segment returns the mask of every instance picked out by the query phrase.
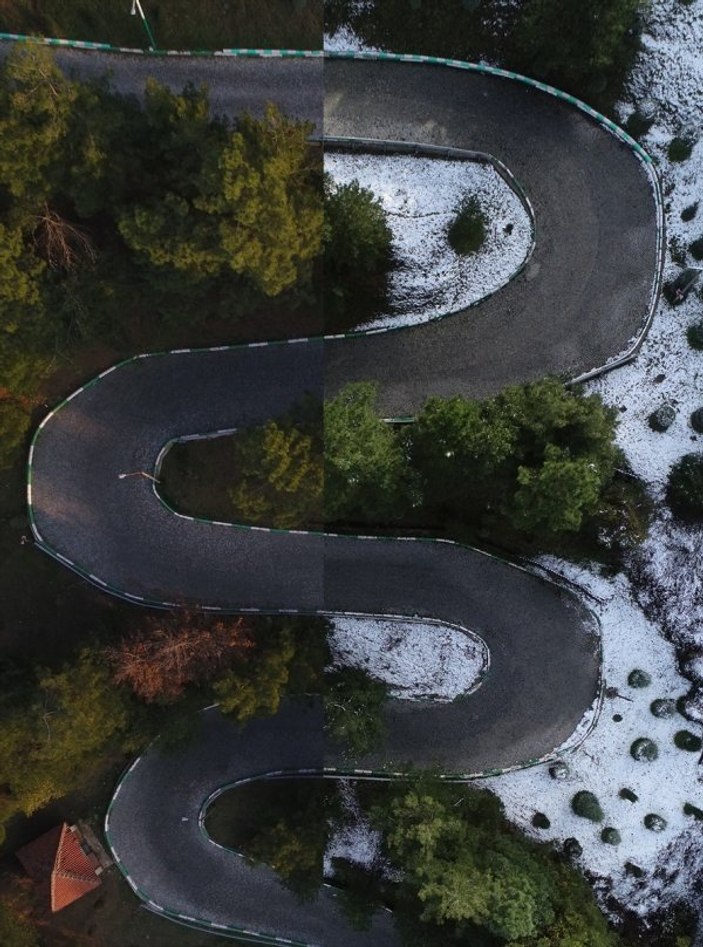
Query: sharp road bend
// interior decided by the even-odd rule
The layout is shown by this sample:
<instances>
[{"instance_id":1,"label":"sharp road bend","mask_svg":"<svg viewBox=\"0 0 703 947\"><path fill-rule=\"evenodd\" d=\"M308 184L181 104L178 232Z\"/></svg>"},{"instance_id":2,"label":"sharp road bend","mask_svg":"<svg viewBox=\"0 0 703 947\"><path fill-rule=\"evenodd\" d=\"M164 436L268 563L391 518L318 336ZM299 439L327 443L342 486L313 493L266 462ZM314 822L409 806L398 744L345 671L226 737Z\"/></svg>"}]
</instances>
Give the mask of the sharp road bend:
<instances>
[{"instance_id":1,"label":"sharp road bend","mask_svg":"<svg viewBox=\"0 0 703 947\"><path fill-rule=\"evenodd\" d=\"M461 776L518 764L547 755L568 738L598 693L600 661L594 619L575 592L479 551L444 542L363 538L264 530L191 520L167 510L147 477L118 478L124 471L153 471L164 446L174 438L255 424L285 412L306 392L322 398L352 379L376 380L384 412L411 416L430 394L480 396L552 373L571 379L622 353L644 328L658 284L660 217L651 172L629 146L577 107L515 80L432 64L329 59L255 59L160 59L60 51L61 66L87 76L108 71L118 90L139 94L148 73L178 89L187 81L208 83L215 112L231 116L275 101L290 114L313 122L315 134L454 146L494 155L515 174L531 202L536 222L536 246L527 268L500 292L471 309L416 328L343 338L148 355L123 363L86 385L50 413L35 436L29 462L29 506L37 545L102 588L143 605L194 605L233 612L268 611L424 616L461 626L483 637L490 652L490 669L473 695L452 704L393 702L385 751L357 764L375 770L416 763ZM338 912L334 890L322 887L315 901L301 905L269 870L214 845L199 825L208 797L221 786L271 773L342 766L324 747L320 706L287 703L279 715L238 730L212 710L204 712L202 737L179 757L163 756L153 748L137 761L117 789L107 820L108 839L126 877L148 907L204 930L242 932L265 943L382 947L397 943L390 915L379 911L369 932L354 931Z\"/></svg>"}]
</instances>

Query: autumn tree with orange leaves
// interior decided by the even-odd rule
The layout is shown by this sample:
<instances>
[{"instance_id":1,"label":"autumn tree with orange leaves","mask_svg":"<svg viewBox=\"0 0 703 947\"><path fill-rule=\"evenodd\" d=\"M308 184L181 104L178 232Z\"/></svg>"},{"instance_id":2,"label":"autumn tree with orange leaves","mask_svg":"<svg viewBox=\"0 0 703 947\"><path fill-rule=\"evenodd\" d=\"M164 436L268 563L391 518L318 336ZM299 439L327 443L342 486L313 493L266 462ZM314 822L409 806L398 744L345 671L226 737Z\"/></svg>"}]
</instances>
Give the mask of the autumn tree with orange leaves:
<instances>
[{"instance_id":1,"label":"autumn tree with orange leaves","mask_svg":"<svg viewBox=\"0 0 703 947\"><path fill-rule=\"evenodd\" d=\"M181 697L187 685L205 684L229 670L234 662L240 661L254 644L250 624L242 617L213 617L191 612L166 612L145 620L138 632L122 640L118 646L106 648L106 654L113 668L113 680L119 684L126 684L140 698L148 702L170 703Z\"/></svg>"}]
</instances>

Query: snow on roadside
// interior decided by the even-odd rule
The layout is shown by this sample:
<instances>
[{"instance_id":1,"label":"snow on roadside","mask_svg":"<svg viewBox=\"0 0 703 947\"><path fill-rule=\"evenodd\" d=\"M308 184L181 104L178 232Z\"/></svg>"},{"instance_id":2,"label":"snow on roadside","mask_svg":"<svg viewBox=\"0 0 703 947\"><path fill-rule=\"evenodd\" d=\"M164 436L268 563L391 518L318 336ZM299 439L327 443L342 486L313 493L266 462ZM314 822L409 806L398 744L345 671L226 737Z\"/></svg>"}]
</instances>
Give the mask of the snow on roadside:
<instances>
[{"instance_id":1,"label":"snow on roadside","mask_svg":"<svg viewBox=\"0 0 703 947\"><path fill-rule=\"evenodd\" d=\"M392 697L412 700L429 699L448 702L476 688L488 666L488 651L482 640L460 629L438 622L380 619L361 617L335 616L329 639L333 667L348 666L364 669L372 676L387 683Z\"/></svg>"},{"instance_id":2,"label":"snow on roadside","mask_svg":"<svg viewBox=\"0 0 703 947\"><path fill-rule=\"evenodd\" d=\"M677 673L674 650L632 600L626 577L607 580L569 564L544 560L547 565L600 598L602 605L594 607L601 621L604 681L608 689L598 723L579 749L562 757L570 769L566 779L551 779L548 765L523 770L481 782L502 798L508 817L527 833L541 840L577 839L583 848L579 867L603 880L597 886L603 894L613 894L621 904L644 915L690 894L697 875L689 866L703 861L703 835L700 822L682 812L686 801L703 809L698 753L680 750L673 743L676 731L696 728L675 712L671 718L654 717L649 704L660 698L675 700L687 692L688 682ZM596 794L606 818L599 825L577 816L569 808L575 792L586 789ZM659 757L653 762L636 762L629 753L632 742L642 736L655 740ZM645 671L651 679L649 686L639 688L628 685L628 675L636 668ZM660 833L645 828L644 817L652 813L662 816L668 824ZM621 835L621 844L611 845L600 841L603 827L615 827ZM536 811L545 814L552 824L546 831L534 828L531 821ZM628 860L646 872L639 880L624 870ZM634 803L618 796L624 787L639 796Z\"/></svg>"},{"instance_id":3,"label":"snow on roadside","mask_svg":"<svg viewBox=\"0 0 703 947\"><path fill-rule=\"evenodd\" d=\"M379 198L388 215L397 267L391 272L389 292L390 310L365 324L364 329L416 324L465 308L505 284L526 258L532 246L531 222L519 198L492 167L475 162L399 155L353 154L330 151L324 155L325 170L341 185L356 180ZM481 251L469 256L459 256L449 245L446 232L463 200L473 194L477 197L487 221L486 239Z\"/></svg>"},{"instance_id":4,"label":"snow on roadside","mask_svg":"<svg viewBox=\"0 0 703 947\"><path fill-rule=\"evenodd\" d=\"M703 561L703 535L699 529L680 526L662 507L667 476L671 465L685 453L702 451L703 441L689 425L690 413L703 404L703 353L689 348L685 329L703 317L703 305L697 290L690 293L685 303L673 309L662 299L648 336L636 361L603 377L588 387L622 410L618 438L634 470L649 483L661 511L648 539L633 561L631 571L637 579L641 604L666 627L667 634L680 643L703 645L703 599L701 580ZM673 239L684 248L703 233L703 0L686 5L676 0L659 0L648 15L644 46L629 84L627 101L618 108L623 119L637 107L655 120L642 143L658 163L664 192L668 243ZM666 152L672 138L685 132L698 139L689 160L671 163ZM674 423L664 434L652 431L647 422L648 414L666 402L678 410ZM693 220L682 221L681 212L697 202L701 203ZM681 270L668 253L666 263L667 280ZM688 266L703 266L687 254Z\"/></svg>"},{"instance_id":5,"label":"snow on roadside","mask_svg":"<svg viewBox=\"0 0 703 947\"><path fill-rule=\"evenodd\" d=\"M355 789L355 783L348 779L340 779L335 783L341 799L343 811L343 819L332 824L330 835L323 859L323 877L328 878L335 877L332 861L335 857L342 858L358 866L370 870L378 865L381 859L381 848L382 834L379 830L373 829L361 810Z\"/></svg>"}]
</instances>

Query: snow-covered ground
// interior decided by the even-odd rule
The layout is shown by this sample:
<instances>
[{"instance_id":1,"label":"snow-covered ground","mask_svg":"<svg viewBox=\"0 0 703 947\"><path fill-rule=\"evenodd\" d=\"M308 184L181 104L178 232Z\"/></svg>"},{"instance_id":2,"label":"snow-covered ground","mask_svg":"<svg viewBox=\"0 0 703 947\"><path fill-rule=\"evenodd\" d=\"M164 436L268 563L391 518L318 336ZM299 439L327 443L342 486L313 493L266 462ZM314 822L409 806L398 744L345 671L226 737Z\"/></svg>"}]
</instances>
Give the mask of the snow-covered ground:
<instances>
[{"instance_id":1,"label":"snow-covered ground","mask_svg":"<svg viewBox=\"0 0 703 947\"><path fill-rule=\"evenodd\" d=\"M611 891L624 907L645 916L688 894L703 871L703 826L682 812L685 801L703 809L703 788L697 754L677 749L672 736L683 728L700 735L700 727L677 714L670 718L657 718L649 711L652 700L683 696L691 685L676 670L682 654L688 656L683 668L688 677L701 683L703 644L703 530L677 525L663 503L668 470L681 455L703 448L688 420L691 411L703 405L703 353L688 348L685 328L703 318L703 304L697 290L675 310L662 300L637 361L587 385L621 411L618 438L635 472L649 484L658 507L648 541L629 564L628 575L607 580L590 571L551 561L550 566L597 595L604 603L597 608L602 625L605 685L618 693L606 699L598 724L576 752L564 756L570 771L565 781L551 779L546 766L505 775L486 782L504 801L508 815L527 832L544 839L577 838L584 849L578 864L598 879L595 886L605 895ZM674 238L684 248L703 235L703 0L688 5L676 0L657 0L648 14L643 46L619 112L622 122L637 107L655 120L643 143L657 162L665 196L668 243ZM574 815L569 806L574 793L587 788L598 797L606 818L599 826ZM650 430L647 416L666 401L678 409L675 422L664 434ZM690 159L672 164L666 156L670 140L683 133L697 138ZM636 762L629 754L630 745L639 736L654 739L660 753L654 762ZM652 677L648 688L630 688L626 678L637 667ZM622 841L616 846L602 843L599 832L608 825L618 829ZM653 812L668 822L661 833L646 829L642 819ZM552 825L545 831L530 825L536 810L546 814ZM624 870L626 860L645 870L639 880ZM693 220L682 222L681 211L700 201ZM680 270L667 254L666 280ZM638 795L636 803L618 797L625 787ZM698 719L703 721L703 688L700 684ZM686 265L700 265L687 252Z\"/></svg>"},{"instance_id":2,"label":"snow-covered ground","mask_svg":"<svg viewBox=\"0 0 703 947\"><path fill-rule=\"evenodd\" d=\"M329 640L334 666L350 666L364 670L388 684L391 696L404 699L450 701L476 687L487 670L489 659L488 650L482 640L462 630L441 623L406 620L391 621L364 617L336 617Z\"/></svg>"},{"instance_id":3,"label":"snow-covered ground","mask_svg":"<svg viewBox=\"0 0 703 947\"><path fill-rule=\"evenodd\" d=\"M532 232L530 218L517 195L491 166L470 161L396 155L352 154L331 151L325 154L324 169L341 185L356 180L379 198L388 215L388 222L393 234L393 249L396 265L391 274L389 292L390 309L366 324L365 329L417 324L465 308L505 284L525 260L532 247ZM472 256L459 256L447 241L447 230L463 200L476 195L487 221L486 238L483 247Z\"/></svg>"},{"instance_id":4,"label":"snow-covered ground","mask_svg":"<svg viewBox=\"0 0 703 947\"><path fill-rule=\"evenodd\" d=\"M552 779L547 764L509 774L483 783L502 798L508 816L534 837L561 841L572 836L584 847L579 864L591 874L610 880L603 887L629 909L644 914L689 892L693 879L687 865L703 856L702 824L682 812L685 802L703 808L698 762L700 753L678 749L673 742L677 731L698 729L675 711L668 717L656 717L649 709L653 701L665 698L674 702L687 692L689 684L677 671L674 649L634 602L625 576L612 580L601 579L589 571L550 560L547 564L602 599L602 605L589 604L598 612L603 634L603 671L606 695L598 723L577 751L560 757L570 768L566 779ZM606 818L599 824L574 815L570 801L579 790L588 790L596 795ZM653 762L635 761L629 752L633 741L643 737L655 741L659 755ZM660 833L646 829L643 819L651 813L665 818L667 825ZM604 827L616 827L622 839L619 845L604 844L599 836ZM636 669L648 674L652 682L643 688L628 685L628 676ZM552 824L548 830L533 829L531 822L536 812L544 813ZM646 872L639 880L625 872L625 862L633 863ZM619 797L621 789L629 789L638 796L636 803Z\"/></svg>"}]
</instances>

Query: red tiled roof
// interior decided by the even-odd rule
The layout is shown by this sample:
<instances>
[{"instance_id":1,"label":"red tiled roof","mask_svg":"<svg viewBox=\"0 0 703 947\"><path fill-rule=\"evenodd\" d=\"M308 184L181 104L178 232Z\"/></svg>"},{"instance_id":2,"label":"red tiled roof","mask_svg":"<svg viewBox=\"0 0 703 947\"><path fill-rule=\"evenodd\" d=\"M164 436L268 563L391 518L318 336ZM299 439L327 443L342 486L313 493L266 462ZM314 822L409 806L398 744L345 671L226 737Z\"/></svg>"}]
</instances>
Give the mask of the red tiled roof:
<instances>
[{"instance_id":1,"label":"red tiled roof","mask_svg":"<svg viewBox=\"0 0 703 947\"><path fill-rule=\"evenodd\" d=\"M27 872L34 880L41 882L50 879L51 901L51 911L57 912L101 884L100 878L95 873L94 861L82 849L78 835L64 822L17 851L17 856Z\"/></svg>"}]
</instances>

